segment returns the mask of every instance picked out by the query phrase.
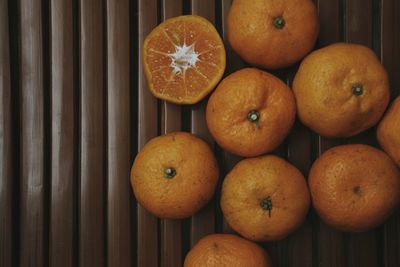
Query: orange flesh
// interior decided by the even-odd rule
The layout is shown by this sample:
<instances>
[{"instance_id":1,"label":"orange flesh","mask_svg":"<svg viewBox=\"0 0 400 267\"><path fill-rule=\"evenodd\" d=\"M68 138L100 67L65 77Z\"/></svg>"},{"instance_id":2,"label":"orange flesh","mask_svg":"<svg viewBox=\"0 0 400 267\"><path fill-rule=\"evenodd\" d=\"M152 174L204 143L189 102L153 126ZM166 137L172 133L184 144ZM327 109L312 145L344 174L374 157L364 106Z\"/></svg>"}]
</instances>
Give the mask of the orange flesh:
<instances>
[{"instance_id":1,"label":"orange flesh","mask_svg":"<svg viewBox=\"0 0 400 267\"><path fill-rule=\"evenodd\" d=\"M165 21L152 31L146 39L144 47L144 65L150 89L156 97L176 103L185 103L189 104L198 102L200 100L214 88L222 76L225 68L225 50L221 39L212 24L200 17L194 16L182 16Z\"/></svg>"}]
</instances>

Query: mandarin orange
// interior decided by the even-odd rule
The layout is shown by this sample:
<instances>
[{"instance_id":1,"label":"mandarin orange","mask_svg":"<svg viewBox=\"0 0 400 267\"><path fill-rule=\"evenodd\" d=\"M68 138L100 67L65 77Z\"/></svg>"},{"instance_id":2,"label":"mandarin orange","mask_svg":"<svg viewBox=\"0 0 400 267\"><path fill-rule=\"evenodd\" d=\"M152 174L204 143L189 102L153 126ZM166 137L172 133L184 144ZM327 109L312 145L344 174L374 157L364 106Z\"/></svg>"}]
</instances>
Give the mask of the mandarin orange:
<instances>
[{"instance_id":1,"label":"mandarin orange","mask_svg":"<svg viewBox=\"0 0 400 267\"><path fill-rule=\"evenodd\" d=\"M211 92L222 77L225 69L225 51L223 43L218 33L213 25L207 20L199 16L190 15L168 19L159 25L146 37L143 48L142 56L144 69L150 91L158 98L171 102L179 104L193 104L198 102Z\"/></svg>"},{"instance_id":2,"label":"mandarin orange","mask_svg":"<svg viewBox=\"0 0 400 267\"><path fill-rule=\"evenodd\" d=\"M218 179L218 168L216 159L212 151L206 143L199 138L191 134L183 132L176 132L154 138L147 143L141 150L136 157L131 170L131 182L136 199L142 206L155 215L162 218L176 219L188 217L194 214L210 200L214 193Z\"/></svg>"},{"instance_id":3,"label":"mandarin orange","mask_svg":"<svg viewBox=\"0 0 400 267\"><path fill-rule=\"evenodd\" d=\"M303 60L293 82L293 89L296 99L298 115L302 122L320 135L331 138L338 137L349 137L357 134L371 127L377 123L383 114L388 104L390 95L388 75L377 57L371 49L361 45L338 43L316 50Z\"/></svg>"},{"instance_id":4,"label":"mandarin orange","mask_svg":"<svg viewBox=\"0 0 400 267\"><path fill-rule=\"evenodd\" d=\"M283 239L298 228L304 221L308 211L310 203L310 196L305 178L298 169L283 159L276 156L269 155L261 157L245 159L239 162L228 174L224 179L221 196L221 207L225 218L228 224L238 233L248 239L256 241L270 241Z\"/></svg>"},{"instance_id":5,"label":"mandarin orange","mask_svg":"<svg viewBox=\"0 0 400 267\"><path fill-rule=\"evenodd\" d=\"M203 238L190 250L185 259L184 267L233 267L231 266L240 267L272 267L268 254L261 247L254 243L234 235L226 234L212 234Z\"/></svg>"},{"instance_id":6,"label":"mandarin orange","mask_svg":"<svg viewBox=\"0 0 400 267\"><path fill-rule=\"evenodd\" d=\"M320 217L329 225L339 230L353 232L360 232L369 230L383 223L394 210L399 206L400 200L400 173L393 161L383 152L370 146L358 144L352 144L335 147L324 152L314 163L310 171L309 178L309 185L311 193L313 205Z\"/></svg>"},{"instance_id":7,"label":"mandarin orange","mask_svg":"<svg viewBox=\"0 0 400 267\"><path fill-rule=\"evenodd\" d=\"M295 100L293 94L286 84L274 76L266 72L253 68L247 68L238 71L230 75L224 79L210 97L207 105L206 114L206 120L210 132L221 147L230 152L241 156L250 157L260 155L264 153L270 152L280 145L288 134L295 120L296 108Z\"/></svg>"}]
</instances>

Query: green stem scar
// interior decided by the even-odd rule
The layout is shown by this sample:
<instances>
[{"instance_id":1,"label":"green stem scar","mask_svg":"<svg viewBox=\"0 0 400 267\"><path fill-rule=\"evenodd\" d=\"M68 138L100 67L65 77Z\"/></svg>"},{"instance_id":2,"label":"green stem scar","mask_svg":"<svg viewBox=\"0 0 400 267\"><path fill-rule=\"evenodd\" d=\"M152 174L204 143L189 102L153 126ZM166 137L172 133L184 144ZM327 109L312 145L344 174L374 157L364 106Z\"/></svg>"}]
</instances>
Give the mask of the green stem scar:
<instances>
[{"instance_id":1,"label":"green stem scar","mask_svg":"<svg viewBox=\"0 0 400 267\"><path fill-rule=\"evenodd\" d=\"M274 18L273 22L274 26L278 29L282 29L285 25L285 21L283 17L281 16Z\"/></svg>"},{"instance_id":2,"label":"green stem scar","mask_svg":"<svg viewBox=\"0 0 400 267\"><path fill-rule=\"evenodd\" d=\"M269 214L269 217L271 217L271 213L273 206L271 198L268 195L268 197L261 200L260 205L262 209L267 210L268 210Z\"/></svg>"},{"instance_id":3,"label":"green stem scar","mask_svg":"<svg viewBox=\"0 0 400 267\"><path fill-rule=\"evenodd\" d=\"M356 96L361 96L363 94L364 90L363 85L359 83L357 83L353 85L352 88L352 93Z\"/></svg>"},{"instance_id":4,"label":"green stem scar","mask_svg":"<svg viewBox=\"0 0 400 267\"><path fill-rule=\"evenodd\" d=\"M176 170L174 168L170 167L165 169L164 170L164 177L168 179L172 179L176 174Z\"/></svg>"},{"instance_id":5,"label":"green stem scar","mask_svg":"<svg viewBox=\"0 0 400 267\"><path fill-rule=\"evenodd\" d=\"M257 128L259 128L259 121L260 115L258 111L254 110L253 110L249 112L247 116L247 119L251 122L255 123Z\"/></svg>"}]
</instances>

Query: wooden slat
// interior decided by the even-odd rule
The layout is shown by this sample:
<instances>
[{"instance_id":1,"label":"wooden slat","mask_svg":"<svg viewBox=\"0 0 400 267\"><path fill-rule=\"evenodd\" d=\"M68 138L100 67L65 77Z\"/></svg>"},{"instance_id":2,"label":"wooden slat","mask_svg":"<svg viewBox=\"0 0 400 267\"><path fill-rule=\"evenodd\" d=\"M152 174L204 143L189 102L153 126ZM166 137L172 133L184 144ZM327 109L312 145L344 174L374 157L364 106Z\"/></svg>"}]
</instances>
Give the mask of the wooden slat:
<instances>
[{"instance_id":1,"label":"wooden slat","mask_svg":"<svg viewBox=\"0 0 400 267\"><path fill-rule=\"evenodd\" d=\"M41 5L42 1L36 0L21 0L19 4L19 10L20 18L19 22L20 28L20 90L21 124L21 147L20 154L21 168L20 223L20 266L43 266L47 260L43 259L45 254L44 203L45 186L44 181L44 90L43 65L43 53L42 10Z\"/></svg>"},{"instance_id":2,"label":"wooden slat","mask_svg":"<svg viewBox=\"0 0 400 267\"><path fill-rule=\"evenodd\" d=\"M161 267L169 267L182 266L182 220L161 220ZM164 134L175 131L180 131L182 127L181 124L181 107L177 105L171 104L165 101L161 101L161 132ZM162 8L161 12L162 20L181 15L183 10L182 5L182 0L162 0Z\"/></svg>"},{"instance_id":3,"label":"wooden slat","mask_svg":"<svg viewBox=\"0 0 400 267\"><path fill-rule=\"evenodd\" d=\"M215 200L213 199L202 209L192 217L191 224L191 245L193 246L202 237L215 231ZM208 98L207 98L202 101L191 108L191 132L205 140L212 148L213 144L213 141L206 124L205 117L205 109ZM191 0L191 14L199 15L209 20L210 22L215 23L215 4L213 0Z\"/></svg>"},{"instance_id":4,"label":"wooden slat","mask_svg":"<svg viewBox=\"0 0 400 267\"><path fill-rule=\"evenodd\" d=\"M80 67L81 71L80 75L81 89L80 101L81 117L81 123L80 142L81 146L80 161L80 188L79 263L82 267L96 266L100 267L105 265L105 206L104 191L105 177L104 173L105 169L104 132L104 104L105 100L104 87L104 57L103 34L104 26L103 7L97 0L82 0L80 3L80 57Z\"/></svg>"},{"instance_id":5,"label":"wooden slat","mask_svg":"<svg viewBox=\"0 0 400 267\"><path fill-rule=\"evenodd\" d=\"M137 64L139 65L138 84L138 97L137 101L138 111L138 149L142 148L146 142L157 135L158 114L157 99L152 96L147 87L147 83L141 63L143 43L146 36L157 24L157 0L138 0L138 39L139 54ZM156 217L152 215L139 205L137 206L137 267L152 267L157 266L158 262L158 221Z\"/></svg>"},{"instance_id":6,"label":"wooden slat","mask_svg":"<svg viewBox=\"0 0 400 267\"><path fill-rule=\"evenodd\" d=\"M393 99L400 94L400 63L400 34L399 30L400 24L400 2L396 0L382 0L381 11L381 19L380 23L381 33L381 59L383 64L387 70L389 75L392 93L391 95L392 99Z\"/></svg>"},{"instance_id":7,"label":"wooden slat","mask_svg":"<svg viewBox=\"0 0 400 267\"><path fill-rule=\"evenodd\" d=\"M316 219L313 224L317 235L316 243L313 244L313 250L316 251L317 255L313 255L314 259L313 263L321 267L340 266L345 266L345 250L344 235L341 233L330 228L320 221L316 215ZM341 30L340 4L340 0L331 0L329 1L319 1L318 7L320 19L320 35L318 41L318 46L325 46L342 40L341 34ZM318 136L317 138L317 149L316 154L319 155L331 147L342 144L344 140L332 139L328 139Z\"/></svg>"},{"instance_id":8,"label":"wooden slat","mask_svg":"<svg viewBox=\"0 0 400 267\"><path fill-rule=\"evenodd\" d=\"M74 244L75 201L74 197L76 188L74 176L75 161L74 160L74 148L76 144L74 138L75 133L74 122L74 102L73 47L73 29L72 6L71 1L63 0L65 1L52 1L50 14L51 32L52 37L50 41L51 51L51 135L52 144L51 151L51 196L50 211L51 215L50 226L50 241L49 250L50 266L65 267L74 265Z\"/></svg>"},{"instance_id":9,"label":"wooden slat","mask_svg":"<svg viewBox=\"0 0 400 267\"><path fill-rule=\"evenodd\" d=\"M345 32L345 38L347 42L351 43L355 43L362 44L367 46L372 47L372 0L346 0L345 7L345 15L346 19Z\"/></svg>"},{"instance_id":10,"label":"wooden slat","mask_svg":"<svg viewBox=\"0 0 400 267\"><path fill-rule=\"evenodd\" d=\"M130 125L130 107L129 64L130 55L129 36L129 1L125 0L115 1L111 0L107 0L107 75L107 95L108 105L107 110L108 130L107 153L108 171L107 176L108 180L107 215L107 257L108 267L126 267L131 266L131 237L130 218L129 214L130 210L130 193L131 189L129 181L130 173L130 157L131 153L130 148L131 140Z\"/></svg>"},{"instance_id":11,"label":"wooden slat","mask_svg":"<svg viewBox=\"0 0 400 267\"><path fill-rule=\"evenodd\" d=\"M380 24L381 28L381 59L388 72L390 78L392 93L392 99L400 94L400 31L400 2L397 0L382 0L381 11L381 19ZM400 211L399 210L384 224L383 231L383 246L380 248L383 255L383 262L380 266L391 267L400 266Z\"/></svg>"},{"instance_id":12,"label":"wooden slat","mask_svg":"<svg viewBox=\"0 0 400 267\"><path fill-rule=\"evenodd\" d=\"M0 0L0 85L0 212L0 266L7 267L12 267L12 235L13 231L12 208L12 190L13 186L12 167L12 154L11 107L10 61L8 18L8 5L6 0Z\"/></svg>"},{"instance_id":13,"label":"wooden slat","mask_svg":"<svg viewBox=\"0 0 400 267\"><path fill-rule=\"evenodd\" d=\"M347 19L345 25L345 40L348 42L361 44L372 48L372 37L373 19L372 0L347 0L346 3L345 15ZM347 256L348 254L348 265L357 267L358 266L362 267L377 266L378 264L378 257L376 233L373 230L366 233L354 234L348 234ZM373 145L375 142L375 133L374 129L371 129L349 139L349 143L365 143Z\"/></svg>"}]
</instances>

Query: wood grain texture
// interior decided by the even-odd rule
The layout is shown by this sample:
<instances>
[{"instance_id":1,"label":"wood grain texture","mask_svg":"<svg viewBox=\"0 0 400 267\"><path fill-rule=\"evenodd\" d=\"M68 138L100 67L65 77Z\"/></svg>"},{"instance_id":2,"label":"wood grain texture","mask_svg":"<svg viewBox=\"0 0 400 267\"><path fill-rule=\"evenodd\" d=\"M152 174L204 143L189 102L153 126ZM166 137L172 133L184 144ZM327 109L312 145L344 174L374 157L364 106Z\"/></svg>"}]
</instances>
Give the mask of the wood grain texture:
<instances>
[{"instance_id":1,"label":"wood grain texture","mask_svg":"<svg viewBox=\"0 0 400 267\"><path fill-rule=\"evenodd\" d=\"M182 266L183 262L182 247L182 220L161 220L161 267L169 267ZM165 101L161 101L161 133L164 134L175 131L179 131L182 129L181 122L181 107L178 105L171 104ZM169 18L181 15L183 9L182 0L161 0L161 19L165 20Z\"/></svg>"},{"instance_id":2,"label":"wood grain texture","mask_svg":"<svg viewBox=\"0 0 400 267\"><path fill-rule=\"evenodd\" d=\"M21 139L20 160L21 177L20 188L20 266L42 266L46 263L45 254L45 231L44 226L45 220L44 199L45 195L44 162L44 84L43 61L43 39L42 10L41 1L37 0L21 0L19 4L20 46L20 105L21 109L20 134Z\"/></svg>"},{"instance_id":3,"label":"wood grain texture","mask_svg":"<svg viewBox=\"0 0 400 267\"><path fill-rule=\"evenodd\" d=\"M346 0L345 3L345 38L347 42L354 43L362 44L367 46L372 47L372 37L373 39L372 30L372 13L373 15L372 6L372 0Z\"/></svg>"},{"instance_id":4,"label":"wood grain texture","mask_svg":"<svg viewBox=\"0 0 400 267\"><path fill-rule=\"evenodd\" d=\"M8 17L8 4L6 0L0 0L0 86L0 237L0 266L7 267L12 267L12 236L13 230L12 207L13 172L12 171L12 140L13 142L11 126L12 127L11 119L12 120L11 102L10 61Z\"/></svg>"},{"instance_id":5,"label":"wood grain texture","mask_svg":"<svg viewBox=\"0 0 400 267\"><path fill-rule=\"evenodd\" d=\"M106 265L105 248L106 225L105 218L105 146L104 126L105 116L105 109L104 58L104 46L103 42L104 26L103 6L97 0L81 0L80 5L80 80L81 85L80 104L81 123L80 130L80 189L79 262L80 266L85 267L96 266L100 267Z\"/></svg>"},{"instance_id":6,"label":"wood grain texture","mask_svg":"<svg viewBox=\"0 0 400 267\"><path fill-rule=\"evenodd\" d=\"M202 237L215 231L215 199L212 199L207 205L196 214L192 216L191 225L191 245L193 246ZM199 103L191 107L191 132L204 140L213 148L213 141L206 124L205 117L205 109L208 97ZM215 25L215 3L211 0L191 0L191 14L203 16Z\"/></svg>"},{"instance_id":7,"label":"wood grain texture","mask_svg":"<svg viewBox=\"0 0 400 267\"><path fill-rule=\"evenodd\" d=\"M76 104L74 96L73 49L73 22L72 5L71 1L62 0L64 1L52 1L51 6L50 15L51 41L50 39L51 55L50 63L51 97L51 138L52 142L51 151L51 165L50 230L49 258L50 266L69 267L74 265L74 237L76 210L75 200L76 189L74 149L77 143L75 139L74 104Z\"/></svg>"},{"instance_id":8,"label":"wood grain texture","mask_svg":"<svg viewBox=\"0 0 400 267\"><path fill-rule=\"evenodd\" d=\"M141 149L145 143L158 134L158 108L157 99L153 97L147 87L147 83L141 63L143 44L145 38L157 24L157 0L138 0L138 38L137 38L139 50L138 63L139 68L138 75L138 97L137 101L138 113L138 148ZM138 204L137 211L137 267L151 267L158 266L159 258L158 227L158 219L152 215Z\"/></svg>"},{"instance_id":9,"label":"wood grain texture","mask_svg":"<svg viewBox=\"0 0 400 267\"><path fill-rule=\"evenodd\" d=\"M129 34L129 1L125 0L115 1L111 0L107 0L107 102L107 123L107 180L108 182L107 191L107 266L112 267L126 267L131 266L131 237L130 218L129 214L130 210L130 164L130 154L131 134L129 125L131 120L130 115L129 59L130 59Z\"/></svg>"},{"instance_id":10,"label":"wood grain texture","mask_svg":"<svg viewBox=\"0 0 400 267\"><path fill-rule=\"evenodd\" d=\"M381 33L380 39L381 53L381 60L388 72L390 78L391 90L391 98L393 99L400 94L400 32L399 33L400 25L400 2L396 0L382 0L381 5L380 27ZM395 214L384 224L383 231L383 244L380 248L383 255L383 261L380 265L387 267L391 267L400 266L400 212L398 209Z\"/></svg>"}]
</instances>

